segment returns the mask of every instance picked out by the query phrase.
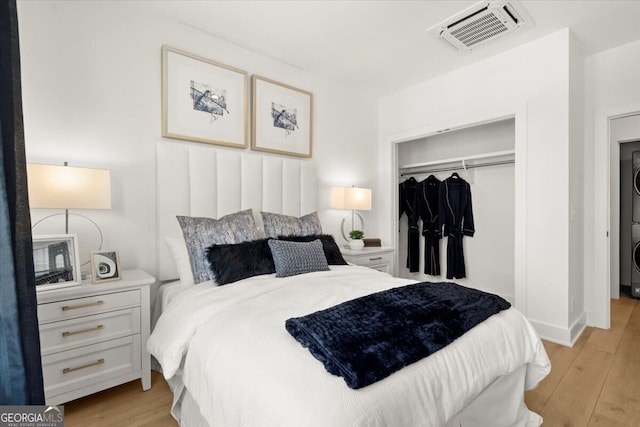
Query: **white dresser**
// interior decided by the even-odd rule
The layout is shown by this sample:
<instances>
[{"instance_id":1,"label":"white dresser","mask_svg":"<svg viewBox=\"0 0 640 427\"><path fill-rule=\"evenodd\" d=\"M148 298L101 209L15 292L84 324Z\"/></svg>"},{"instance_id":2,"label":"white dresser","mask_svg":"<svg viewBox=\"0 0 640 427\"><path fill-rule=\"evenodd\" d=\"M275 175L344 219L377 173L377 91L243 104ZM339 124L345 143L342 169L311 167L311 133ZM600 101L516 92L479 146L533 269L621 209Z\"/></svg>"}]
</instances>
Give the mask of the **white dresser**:
<instances>
[{"instance_id":1,"label":"white dresser","mask_svg":"<svg viewBox=\"0 0 640 427\"><path fill-rule=\"evenodd\" d=\"M356 265L369 267L389 274L393 274L393 258L395 249L392 247L386 247L366 247L360 250L353 250L345 248L341 248L342 255L346 261Z\"/></svg>"},{"instance_id":2,"label":"white dresser","mask_svg":"<svg viewBox=\"0 0 640 427\"><path fill-rule=\"evenodd\" d=\"M45 397L46 405L61 404L114 386L140 378L143 390L147 390L151 387L150 372L150 357L145 347L150 333L150 302L149 285L155 282L155 278L142 270L123 270L122 280L99 284L84 283L79 286L37 292L38 310Z\"/></svg>"}]
</instances>

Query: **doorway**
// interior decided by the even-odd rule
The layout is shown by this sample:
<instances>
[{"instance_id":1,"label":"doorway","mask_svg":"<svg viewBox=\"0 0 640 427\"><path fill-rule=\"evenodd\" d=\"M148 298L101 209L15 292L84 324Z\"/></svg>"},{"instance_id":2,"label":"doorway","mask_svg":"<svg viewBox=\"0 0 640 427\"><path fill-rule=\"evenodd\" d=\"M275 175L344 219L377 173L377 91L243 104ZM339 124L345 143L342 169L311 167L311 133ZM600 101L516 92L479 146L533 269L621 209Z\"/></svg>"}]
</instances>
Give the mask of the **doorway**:
<instances>
[{"instance_id":1,"label":"doorway","mask_svg":"<svg viewBox=\"0 0 640 427\"><path fill-rule=\"evenodd\" d=\"M633 211L640 211L640 191L636 195L635 182L635 169L640 170L640 113L609 119L610 172L610 254L610 297L617 299L621 294L631 294L635 286L640 287L640 268L636 268L634 255L637 248L640 259L640 244L635 244L640 242L640 212ZM636 152L636 165L634 168L634 152ZM638 203L634 210L634 201Z\"/></svg>"},{"instance_id":2,"label":"doorway","mask_svg":"<svg viewBox=\"0 0 640 427\"><path fill-rule=\"evenodd\" d=\"M620 192L619 196L620 202L619 227L620 231L619 246L619 292L617 296L612 288L612 297L623 296L630 296L634 294L640 295L640 292L635 292L636 289L640 290L640 140L620 143ZM617 127L616 121L611 125ZM633 288L634 283L636 288Z\"/></svg>"}]
</instances>

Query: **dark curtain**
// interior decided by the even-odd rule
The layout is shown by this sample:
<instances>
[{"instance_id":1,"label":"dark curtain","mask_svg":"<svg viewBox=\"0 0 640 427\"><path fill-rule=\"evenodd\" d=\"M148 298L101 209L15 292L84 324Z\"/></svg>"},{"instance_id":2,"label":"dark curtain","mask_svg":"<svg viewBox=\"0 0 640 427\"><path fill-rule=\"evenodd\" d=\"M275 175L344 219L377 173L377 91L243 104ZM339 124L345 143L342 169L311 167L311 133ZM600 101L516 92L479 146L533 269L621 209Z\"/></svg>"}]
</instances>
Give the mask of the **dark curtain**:
<instances>
[{"instance_id":1,"label":"dark curtain","mask_svg":"<svg viewBox=\"0 0 640 427\"><path fill-rule=\"evenodd\" d=\"M45 404L43 387L32 249L30 217L28 198L21 93L21 85L17 9L15 0L0 0L0 132L2 148L0 155L0 329L0 405Z\"/></svg>"}]
</instances>

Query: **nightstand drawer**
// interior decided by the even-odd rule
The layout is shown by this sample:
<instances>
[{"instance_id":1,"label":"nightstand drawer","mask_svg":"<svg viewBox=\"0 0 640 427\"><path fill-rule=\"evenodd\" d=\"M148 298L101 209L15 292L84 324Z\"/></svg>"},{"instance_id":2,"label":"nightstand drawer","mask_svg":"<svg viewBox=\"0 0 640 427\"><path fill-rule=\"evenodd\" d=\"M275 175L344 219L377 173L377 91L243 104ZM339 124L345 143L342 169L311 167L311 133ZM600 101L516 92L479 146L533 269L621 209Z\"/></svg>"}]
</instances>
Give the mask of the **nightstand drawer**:
<instances>
[{"instance_id":1,"label":"nightstand drawer","mask_svg":"<svg viewBox=\"0 0 640 427\"><path fill-rule=\"evenodd\" d=\"M141 369L141 348L139 335L135 335L97 344L42 357L42 361L45 395L45 399L49 401L56 396L113 378L133 373Z\"/></svg>"},{"instance_id":2,"label":"nightstand drawer","mask_svg":"<svg viewBox=\"0 0 640 427\"><path fill-rule=\"evenodd\" d=\"M118 309L140 305L140 291L136 289L128 291L98 295L88 297L71 299L42 304L38 305L38 316L40 324L47 322L55 321L116 310Z\"/></svg>"},{"instance_id":3,"label":"nightstand drawer","mask_svg":"<svg viewBox=\"0 0 640 427\"><path fill-rule=\"evenodd\" d=\"M376 253L352 255L346 260L361 266L372 266L384 264L391 264L393 256L392 252L386 252L384 253Z\"/></svg>"},{"instance_id":4,"label":"nightstand drawer","mask_svg":"<svg viewBox=\"0 0 640 427\"><path fill-rule=\"evenodd\" d=\"M43 356L54 353L113 339L140 333L140 307L126 309L56 322L41 325L40 332L41 352Z\"/></svg>"}]
</instances>

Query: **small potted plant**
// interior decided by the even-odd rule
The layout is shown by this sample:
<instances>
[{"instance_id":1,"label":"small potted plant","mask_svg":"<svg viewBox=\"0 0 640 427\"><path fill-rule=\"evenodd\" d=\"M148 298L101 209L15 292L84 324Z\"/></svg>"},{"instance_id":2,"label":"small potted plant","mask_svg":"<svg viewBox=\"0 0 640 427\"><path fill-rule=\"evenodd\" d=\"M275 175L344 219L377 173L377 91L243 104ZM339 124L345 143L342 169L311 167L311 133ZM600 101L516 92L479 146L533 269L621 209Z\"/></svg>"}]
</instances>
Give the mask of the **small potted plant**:
<instances>
[{"instance_id":1,"label":"small potted plant","mask_svg":"<svg viewBox=\"0 0 640 427\"><path fill-rule=\"evenodd\" d=\"M359 250L363 248L364 246L363 238L364 236L364 232L360 230L354 229L349 234L350 239L351 237L351 241L349 243L349 247L353 250Z\"/></svg>"}]
</instances>

